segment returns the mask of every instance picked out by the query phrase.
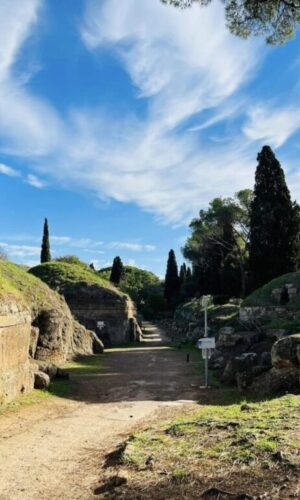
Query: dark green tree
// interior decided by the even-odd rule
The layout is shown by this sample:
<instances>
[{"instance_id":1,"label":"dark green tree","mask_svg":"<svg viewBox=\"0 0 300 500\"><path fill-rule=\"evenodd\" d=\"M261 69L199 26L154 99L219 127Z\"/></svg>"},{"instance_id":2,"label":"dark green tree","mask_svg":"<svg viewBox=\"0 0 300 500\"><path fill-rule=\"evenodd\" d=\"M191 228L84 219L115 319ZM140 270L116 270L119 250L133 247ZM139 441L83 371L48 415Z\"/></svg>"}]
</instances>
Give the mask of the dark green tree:
<instances>
[{"instance_id":1,"label":"dark green tree","mask_svg":"<svg viewBox=\"0 0 300 500\"><path fill-rule=\"evenodd\" d=\"M266 37L266 42L270 44L281 44L285 42L293 36L297 30L300 22L300 0L220 0L224 5L226 21L227 26L233 34L246 39L250 36L262 36ZM212 2L212 0L160 0L164 3L169 4L183 9L190 7L195 4L205 6Z\"/></svg>"},{"instance_id":2,"label":"dark green tree","mask_svg":"<svg viewBox=\"0 0 300 500\"><path fill-rule=\"evenodd\" d=\"M43 232L43 236L41 250L41 255L40 259L41 263L44 263L52 261L51 260L50 246L49 233L48 221L45 217Z\"/></svg>"},{"instance_id":3,"label":"dark green tree","mask_svg":"<svg viewBox=\"0 0 300 500\"><path fill-rule=\"evenodd\" d=\"M116 285L119 285L121 281L124 274L124 267L121 258L118 256L114 258L110 276L110 281Z\"/></svg>"},{"instance_id":4,"label":"dark green tree","mask_svg":"<svg viewBox=\"0 0 300 500\"><path fill-rule=\"evenodd\" d=\"M198 218L194 219L190 225L192 232L183 249L183 256L193 264L193 274L195 290L199 295L206 294L236 296L244 296L246 288L246 272L247 248L249 228L249 207L252 194L251 190L243 190L236 194L234 198L216 198L211 201L207 210L201 210Z\"/></svg>"},{"instance_id":5,"label":"dark green tree","mask_svg":"<svg viewBox=\"0 0 300 500\"><path fill-rule=\"evenodd\" d=\"M185 282L187 273L187 267L185 263L183 263L180 267L179 278L181 287Z\"/></svg>"},{"instance_id":6,"label":"dark green tree","mask_svg":"<svg viewBox=\"0 0 300 500\"><path fill-rule=\"evenodd\" d=\"M180 285L180 281L178 273L178 268L175 255L174 250L171 249L168 256L167 266L165 278L164 294L167 304L170 309L174 309L177 304L179 300Z\"/></svg>"},{"instance_id":7,"label":"dark green tree","mask_svg":"<svg viewBox=\"0 0 300 500\"><path fill-rule=\"evenodd\" d=\"M276 277L285 273L294 271L299 268L299 237L300 225L299 206L291 201L290 193L286 183L283 169L269 146L264 146L257 157L258 163L255 176L254 198L252 202L250 220L249 264L251 280L251 288L256 288Z\"/></svg>"}]
</instances>

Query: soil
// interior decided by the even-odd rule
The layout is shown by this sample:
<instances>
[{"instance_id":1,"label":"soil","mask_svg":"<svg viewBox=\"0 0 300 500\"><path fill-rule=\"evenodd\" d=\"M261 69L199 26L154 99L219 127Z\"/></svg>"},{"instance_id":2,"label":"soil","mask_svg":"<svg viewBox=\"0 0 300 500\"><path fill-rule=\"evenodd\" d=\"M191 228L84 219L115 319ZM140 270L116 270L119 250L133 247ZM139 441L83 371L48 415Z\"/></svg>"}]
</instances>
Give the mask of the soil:
<instances>
[{"instance_id":1,"label":"soil","mask_svg":"<svg viewBox=\"0 0 300 500\"><path fill-rule=\"evenodd\" d=\"M99 374L70 376L75 383L75 391L68 399L56 397L50 398L37 405L22 408L17 412L3 415L0 419L0 500L18 500L89 499L96 498L93 492L101 477L101 466L105 457L132 433L162 418L167 418L181 411L183 407L187 411L195 409L197 402L203 393L199 387L202 382L197 357L191 352L189 364L186 360L187 352L172 349L168 344L168 340L164 333L155 326L147 324L148 335L141 347L108 350L104 356L105 369Z\"/></svg>"}]
</instances>

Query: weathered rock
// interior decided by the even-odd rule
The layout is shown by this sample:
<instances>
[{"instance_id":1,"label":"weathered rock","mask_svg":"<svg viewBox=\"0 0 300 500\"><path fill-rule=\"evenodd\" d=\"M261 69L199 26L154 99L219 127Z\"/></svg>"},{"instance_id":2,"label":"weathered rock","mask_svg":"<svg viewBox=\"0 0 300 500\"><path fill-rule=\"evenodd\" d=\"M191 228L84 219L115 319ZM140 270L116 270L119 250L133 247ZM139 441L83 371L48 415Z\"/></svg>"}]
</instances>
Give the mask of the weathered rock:
<instances>
[{"instance_id":1,"label":"weathered rock","mask_svg":"<svg viewBox=\"0 0 300 500\"><path fill-rule=\"evenodd\" d=\"M0 404L11 401L16 397L29 391L33 388L33 377L30 366L28 354L29 350L30 340L31 321L30 312L19 300L11 295L6 297L2 295L0 306Z\"/></svg>"},{"instance_id":2,"label":"weathered rock","mask_svg":"<svg viewBox=\"0 0 300 500\"><path fill-rule=\"evenodd\" d=\"M272 361L271 352L263 352L260 356L259 364L262 366L269 367L270 369L272 365Z\"/></svg>"},{"instance_id":3,"label":"weathered rock","mask_svg":"<svg viewBox=\"0 0 300 500\"><path fill-rule=\"evenodd\" d=\"M267 338L269 338L273 340L273 341L278 340L286 336L287 334L287 330L285 329L276 329L272 328L274 329L267 329L265 333Z\"/></svg>"},{"instance_id":4,"label":"weathered rock","mask_svg":"<svg viewBox=\"0 0 300 500\"><path fill-rule=\"evenodd\" d=\"M39 334L39 328L37 327L32 326L31 328L30 339L29 354L33 359L35 356L38 342Z\"/></svg>"},{"instance_id":5,"label":"weathered rock","mask_svg":"<svg viewBox=\"0 0 300 500\"><path fill-rule=\"evenodd\" d=\"M104 349L103 344L101 341L93 331L87 329L82 325L76 321L73 321L74 334L73 335L74 347L74 351L78 354L85 354L102 353Z\"/></svg>"},{"instance_id":6,"label":"weathered rock","mask_svg":"<svg viewBox=\"0 0 300 500\"><path fill-rule=\"evenodd\" d=\"M273 346L271 352L272 360L272 364L276 369L287 368L296 369L300 371L300 364L298 354L299 354L300 340L300 334L294 334L277 341Z\"/></svg>"},{"instance_id":7,"label":"weathered rock","mask_svg":"<svg viewBox=\"0 0 300 500\"><path fill-rule=\"evenodd\" d=\"M46 373L39 371L34 374L34 387L37 389L46 389L49 387L50 383L50 377Z\"/></svg>"},{"instance_id":8,"label":"weathered rock","mask_svg":"<svg viewBox=\"0 0 300 500\"><path fill-rule=\"evenodd\" d=\"M127 296L114 290L96 285L89 285L85 283L77 283L63 287L63 293L65 298L72 312L78 321L88 329L95 331L98 336L104 344L116 344L130 341L130 335L129 320L135 317L136 312L133 303L129 300ZM99 327L100 322L104 323Z\"/></svg>"},{"instance_id":9,"label":"weathered rock","mask_svg":"<svg viewBox=\"0 0 300 500\"><path fill-rule=\"evenodd\" d=\"M48 375L51 380L55 379L57 376L58 368L57 366L53 364L49 364L46 362L40 362L39 361L38 366L39 371L44 373Z\"/></svg>"},{"instance_id":10,"label":"weathered rock","mask_svg":"<svg viewBox=\"0 0 300 500\"><path fill-rule=\"evenodd\" d=\"M248 388L250 392L259 393L264 395L271 394L286 392L286 391L290 392L299 391L299 373L296 372L295 369L288 368L280 369L272 368L272 369L264 373L259 376L254 378L252 383Z\"/></svg>"},{"instance_id":11,"label":"weathered rock","mask_svg":"<svg viewBox=\"0 0 300 500\"><path fill-rule=\"evenodd\" d=\"M245 353L230 359L227 363L223 374L222 379L225 383L230 384L237 382L237 373L243 373L247 372L247 375L240 376L240 379L248 378L252 376L252 369L257 363L258 357L256 353Z\"/></svg>"}]
</instances>

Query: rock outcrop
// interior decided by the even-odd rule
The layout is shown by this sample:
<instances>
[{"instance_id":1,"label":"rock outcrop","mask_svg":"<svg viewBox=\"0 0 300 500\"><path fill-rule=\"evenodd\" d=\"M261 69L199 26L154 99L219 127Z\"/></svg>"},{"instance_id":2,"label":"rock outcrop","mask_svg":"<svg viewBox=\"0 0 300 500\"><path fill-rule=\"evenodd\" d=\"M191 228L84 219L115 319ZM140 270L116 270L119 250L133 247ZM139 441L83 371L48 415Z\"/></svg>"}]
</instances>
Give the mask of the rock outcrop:
<instances>
[{"instance_id":1,"label":"rock outcrop","mask_svg":"<svg viewBox=\"0 0 300 500\"><path fill-rule=\"evenodd\" d=\"M29 309L19 300L10 294L9 296L1 296L0 305L0 404L11 401L19 395L30 391L33 387L34 381L28 354L29 350L31 325L31 317Z\"/></svg>"},{"instance_id":2,"label":"rock outcrop","mask_svg":"<svg viewBox=\"0 0 300 500\"><path fill-rule=\"evenodd\" d=\"M52 290L43 282L12 263L0 261L0 399L0 403L12 400L19 394L29 391L33 388L34 380L34 374L38 369L38 363L30 363L30 358L44 364L59 363L77 354L91 354L95 351L101 352L104 348L93 332L87 330L74 319L63 297Z\"/></svg>"},{"instance_id":3,"label":"rock outcrop","mask_svg":"<svg viewBox=\"0 0 300 500\"><path fill-rule=\"evenodd\" d=\"M44 281L52 288L60 293L65 299L72 313L77 320L89 330L94 331L102 342L106 345L116 344L138 340L140 333L139 327L135 319L136 311L133 302L125 295L93 271L83 266L61 262L51 262L33 268L30 272Z\"/></svg>"}]
</instances>

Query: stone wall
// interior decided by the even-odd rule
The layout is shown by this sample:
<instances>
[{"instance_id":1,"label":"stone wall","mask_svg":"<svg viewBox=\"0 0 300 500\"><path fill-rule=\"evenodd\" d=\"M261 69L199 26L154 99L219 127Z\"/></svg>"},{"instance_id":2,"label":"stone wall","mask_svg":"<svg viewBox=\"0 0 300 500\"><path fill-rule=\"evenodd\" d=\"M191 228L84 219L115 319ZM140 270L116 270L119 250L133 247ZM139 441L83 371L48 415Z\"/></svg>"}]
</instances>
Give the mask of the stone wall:
<instances>
[{"instance_id":1,"label":"stone wall","mask_svg":"<svg viewBox=\"0 0 300 500\"><path fill-rule=\"evenodd\" d=\"M29 310L15 300L5 301L1 298L0 311L0 404L8 402L20 395L32 390L34 381L28 354L29 350L31 325L31 318Z\"/></svg>"},{"instance_id":2,"label":"stone wall","mask_svg":"<svg viewBox=\"0 0 300 500\"><path fill-rule=\"evenodd\" d=\"M245 322L256 323L260 321L279 319L290 320L300 320L300 310L298 309L291 308L287 306L254 306L252 307L248 306L244 306L240 308L240 321Z\"/></svg>"},{"instance_id":3,"label":"stone wall","mask_svg":"<svg viewBox=\"0 0 300 500\"><path fill-rule=\"evenodd\" d=\"M96 332L105 345L116 344L137 340L139 333L138 325L135 320L136 311L133 303L125 295L97 285L90 285L78 283L71 286L65 287L63 292L67 303L76 319L87 328ZM102 327L100 321L104 323Z\"/></svg>"}]
</instances>

